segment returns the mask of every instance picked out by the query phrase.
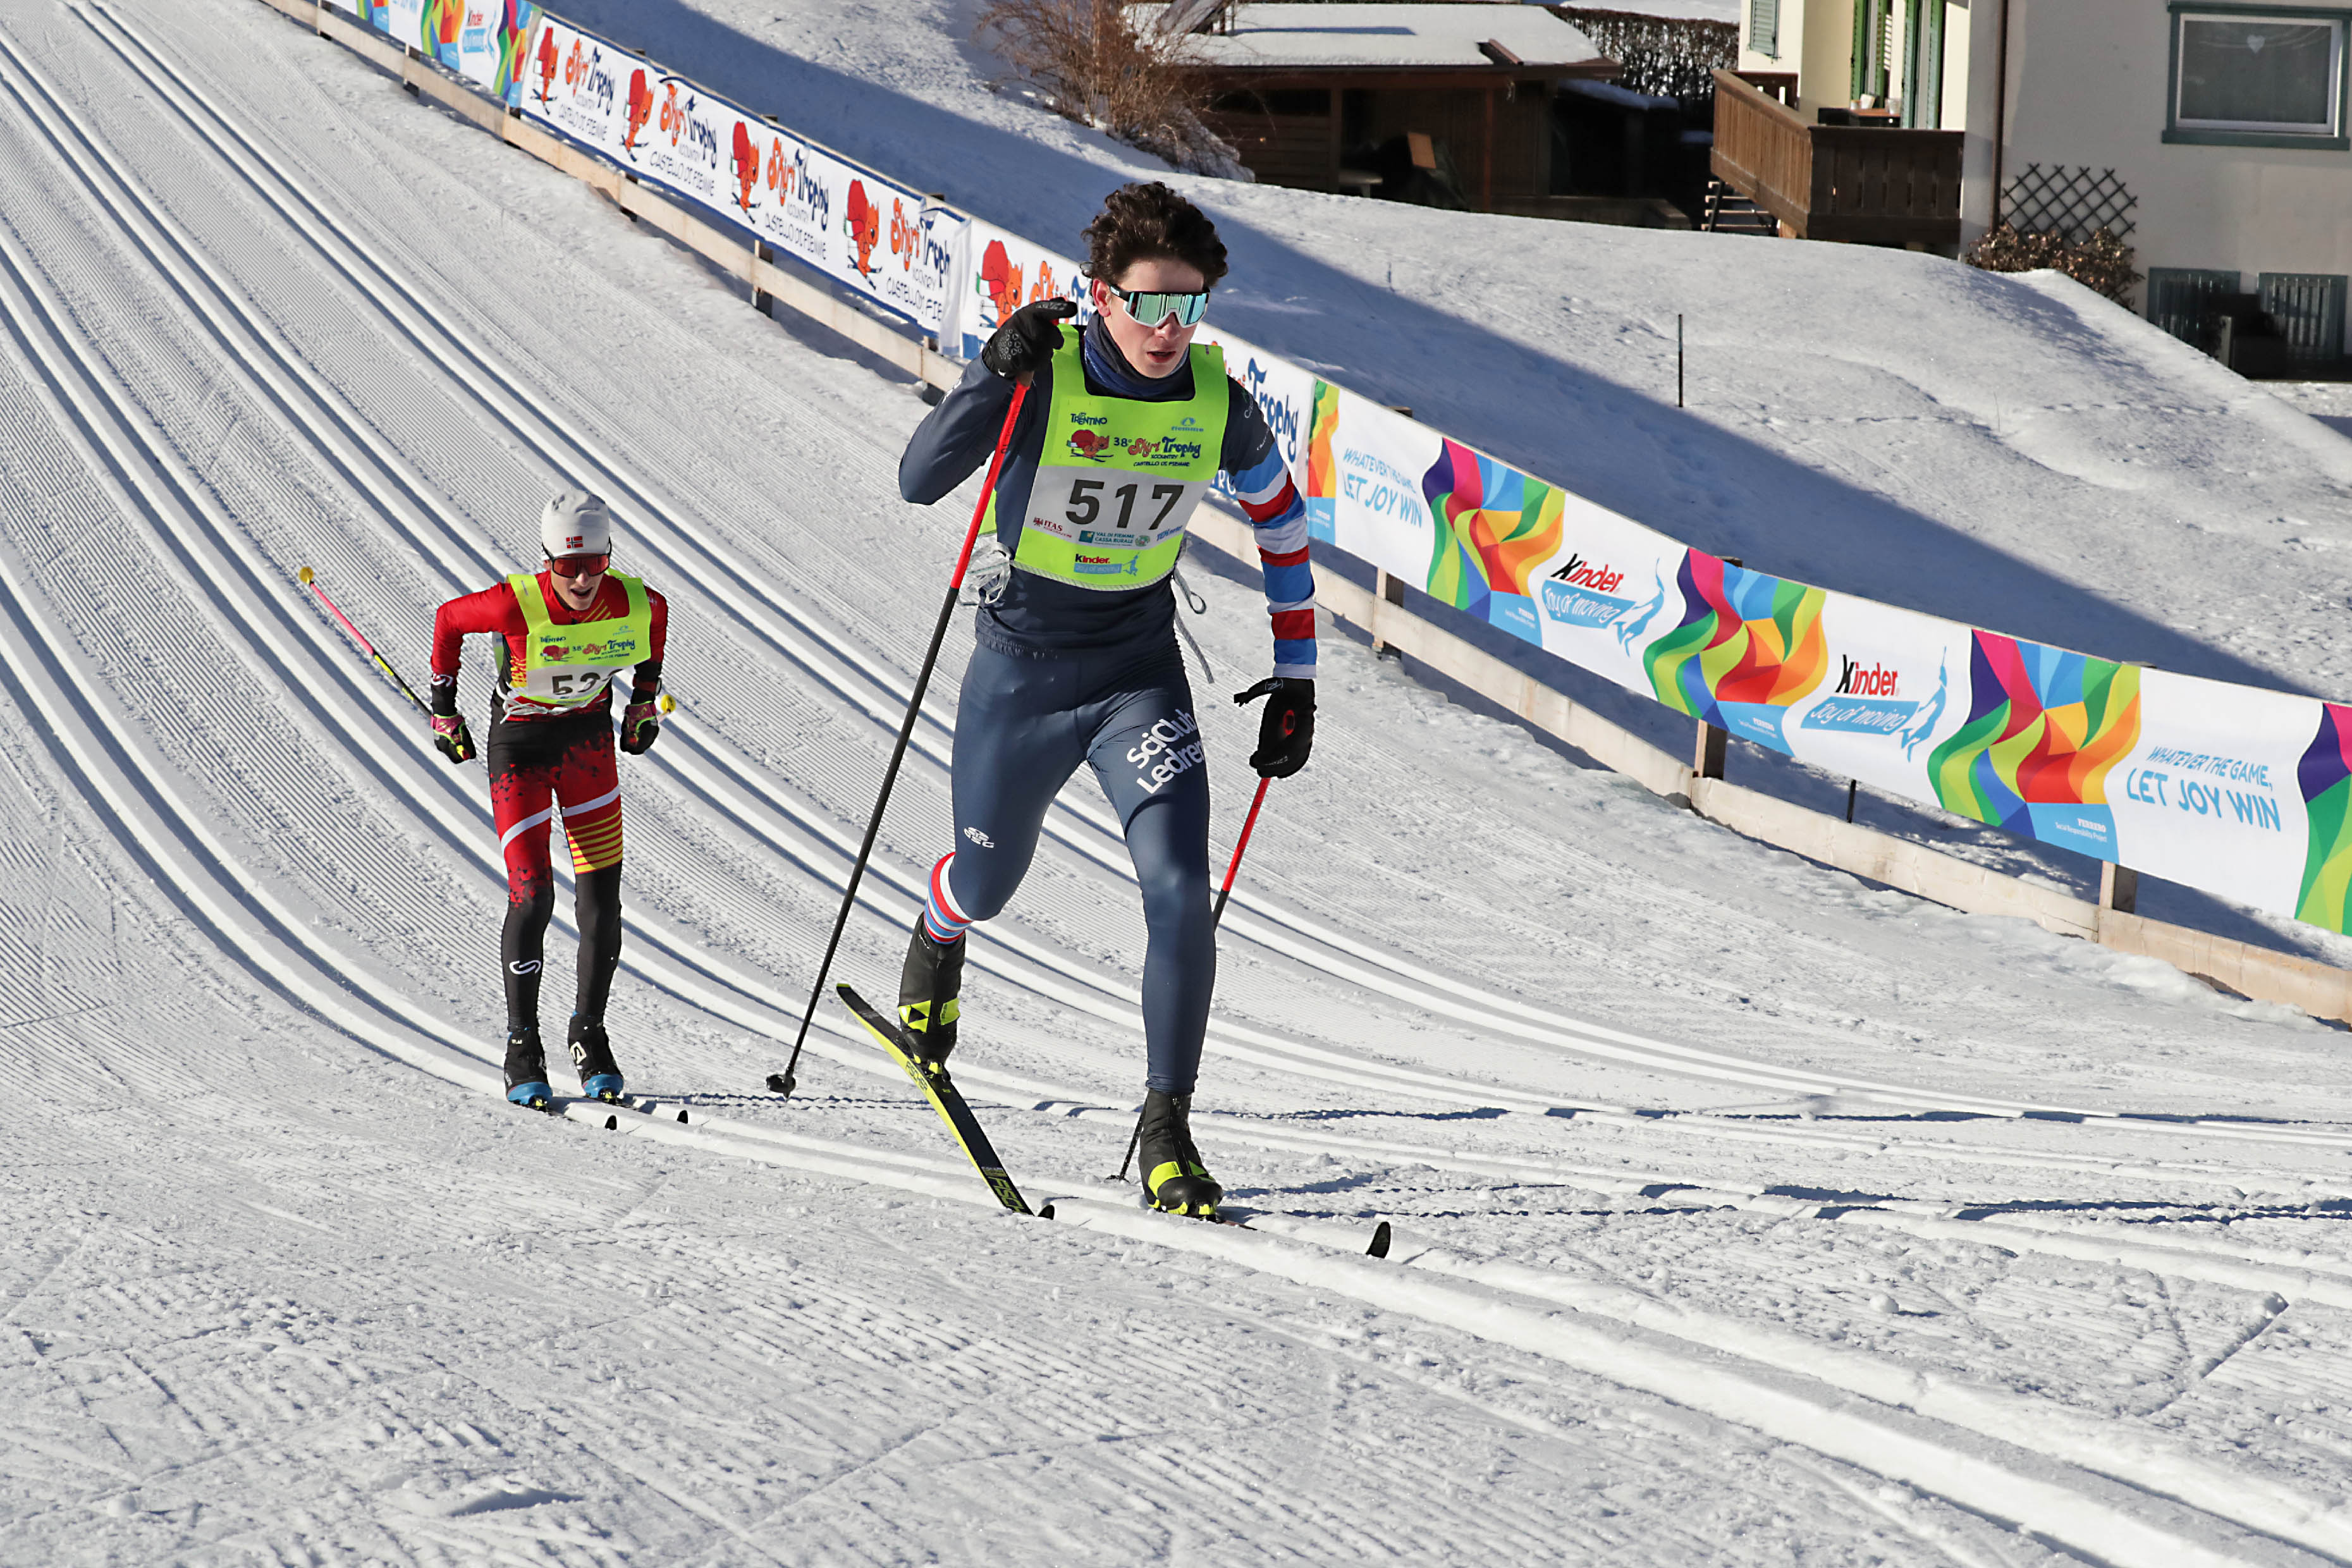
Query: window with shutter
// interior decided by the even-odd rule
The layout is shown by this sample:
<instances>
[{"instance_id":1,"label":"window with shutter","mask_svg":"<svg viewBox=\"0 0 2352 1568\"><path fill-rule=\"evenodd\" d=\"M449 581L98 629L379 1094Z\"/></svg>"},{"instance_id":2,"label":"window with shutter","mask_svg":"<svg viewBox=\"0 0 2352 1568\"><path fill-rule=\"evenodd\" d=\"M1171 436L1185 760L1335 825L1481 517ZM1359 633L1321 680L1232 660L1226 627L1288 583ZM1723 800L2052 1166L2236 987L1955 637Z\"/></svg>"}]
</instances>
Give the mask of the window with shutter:
<instances>
[{"instance_id":1,"label":"window with shutter","mask_svg":"<svg viewBox=\"0 0 2352 1568\"><path fill-rule=\"evenodd\" d=\"M1777 60L1780 53L1779 46L1780 0L1748 0L1749 47L1753 51Z\"/></svg>"}]
</instances>

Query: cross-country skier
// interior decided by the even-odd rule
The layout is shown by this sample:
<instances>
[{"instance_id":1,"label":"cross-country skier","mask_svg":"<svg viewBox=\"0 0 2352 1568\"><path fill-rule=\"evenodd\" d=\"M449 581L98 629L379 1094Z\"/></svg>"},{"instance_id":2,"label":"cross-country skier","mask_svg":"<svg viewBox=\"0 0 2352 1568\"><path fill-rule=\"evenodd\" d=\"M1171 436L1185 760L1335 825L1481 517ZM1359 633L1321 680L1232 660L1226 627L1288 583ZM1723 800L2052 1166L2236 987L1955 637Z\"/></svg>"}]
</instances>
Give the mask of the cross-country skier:
<instances>
[{"instance_id":1,"label":"cross-country skier","mask_svg":"<svg viewBox=\"0 0 2352 1568\"><path fill-rule=\"evenodd\" d=\"M956 1040L967 928L1003 910L1028 868L1050 801L1083 760L1120 816L1142 895L1149 931L1142 994L1149 1073L1139 1137L1145 1188L1159 1209L1210 1216L1223 1194L1202 1163L1187 1126L1216 967L1207 842L1210 804L1203 748L1174 631L1173 574L1190 516L1222 470L1255 530L1274 634L1273 676L1235 700L1269 698L1253 765L1263 777L1288 777L1307 763L1313 732L1315 648L1307 521L1271 430L1253 397L1226 375L1218 349L1192 342L1227 256L1210 219L1164 184L1119 188L1086 231L1093 320L1084 330L1061 331L1076 306L1055 299L1016 310L912 438L899 467L904 498L926 505L942 498L990 458L1018 381L1029 386L989 506L1012 568L998 596L982 609L958 715L951 778L956 845L935 867L902 972L898 1012L926 1062L943 1065Z\"/></svg>"},{"instance_id":2,"label":"cross-country skier","mask_svg":"<svg viewBox=\"0 0 2352 1568\"><path fill-rule=\"evenodd\" d=\"M463 641L467 634L495 633L504 640L486 750L491 796L509 879L509 903L500 949L508 1015L505 1074L509 1100L530 1106L551 1100L538 1019L543 945L553 906L550 821L560 807L575 871L579 949L575 1005L568 1033L572 1058L587 1097L617 1100L625 1088L603 1018L621 946L622 811L610 710L613 681L622 671L634 669L632 691L622 716L620 748L636 756L650 749L659 731L658 697L667 629L667 602L639 579L609 571L613 520L601 498L566 490L549 500L539 520L543 568L438 606L431 657L433 727L436 747L456 764L474 755L474 742L456 701Z\"/></svg>"}]
</instances>

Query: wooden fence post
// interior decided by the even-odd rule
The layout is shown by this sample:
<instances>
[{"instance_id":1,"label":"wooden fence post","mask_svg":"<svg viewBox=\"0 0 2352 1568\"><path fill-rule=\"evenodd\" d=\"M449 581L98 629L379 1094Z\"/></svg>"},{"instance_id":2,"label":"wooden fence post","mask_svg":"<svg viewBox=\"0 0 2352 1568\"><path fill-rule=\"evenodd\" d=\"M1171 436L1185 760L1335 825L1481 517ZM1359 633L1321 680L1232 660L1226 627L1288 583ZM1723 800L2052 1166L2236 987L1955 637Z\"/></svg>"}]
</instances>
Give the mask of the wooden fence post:
<instances>
[{"instance_id":1,"label":"wooden fence post","mask_svg":"<svg viewBox=\"0 0 2352 1568\"><path fill-rule=\"evenodd\" d=\"M1373 623L1370 640L1375 657L1397 657L1396 651L1379 634L1379 605L1384 604L1402 609L1404 604L1402 580L1380 568L1375 568Z\"/></svg>"}]
</instances>

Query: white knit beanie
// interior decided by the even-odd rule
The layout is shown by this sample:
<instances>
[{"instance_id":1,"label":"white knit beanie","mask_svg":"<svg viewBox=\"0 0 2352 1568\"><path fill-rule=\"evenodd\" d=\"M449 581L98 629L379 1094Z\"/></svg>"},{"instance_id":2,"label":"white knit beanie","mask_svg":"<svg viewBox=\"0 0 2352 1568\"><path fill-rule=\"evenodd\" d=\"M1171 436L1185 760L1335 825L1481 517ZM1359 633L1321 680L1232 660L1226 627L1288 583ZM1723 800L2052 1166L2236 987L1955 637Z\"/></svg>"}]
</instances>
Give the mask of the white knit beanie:
<instances>
[{"instance_id":1,"label":"white knit beanie","mask_svg":"<svg viewBox=\"0 0 2352 1568\"><path fill-rule=\"evenodd\" d=\"M551 560L570 556L610 553L613 521L603 499L588 491L569 489L557 493L545 506L540 518L540 538L544 555Z\"/></svg>"}]
</instances>

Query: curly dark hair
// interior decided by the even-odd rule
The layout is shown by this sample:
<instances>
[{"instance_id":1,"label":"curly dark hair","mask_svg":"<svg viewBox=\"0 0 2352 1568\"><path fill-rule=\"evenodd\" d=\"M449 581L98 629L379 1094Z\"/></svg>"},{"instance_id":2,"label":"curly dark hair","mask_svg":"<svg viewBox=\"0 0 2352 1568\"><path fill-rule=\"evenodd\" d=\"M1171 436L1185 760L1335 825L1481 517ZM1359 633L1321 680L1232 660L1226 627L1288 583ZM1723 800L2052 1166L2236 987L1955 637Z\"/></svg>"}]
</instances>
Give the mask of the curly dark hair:
<instances>
[{"instance_id":1,"label":"curly dark hair","mask_svg":"<svg viewBox=\"0 0 2352 1568\"><path fill-rule=\"evenodd\" d=\"M1117 280L1134 262L1149 259L1173 259L1193 267L1202 273L1211 289L1228 272L1226 249L1207 215L1163 183L1129 183L1109 194L1099 215L1086 228L1088 276L1108 282Z\"/></svg>"}]
</instances>

